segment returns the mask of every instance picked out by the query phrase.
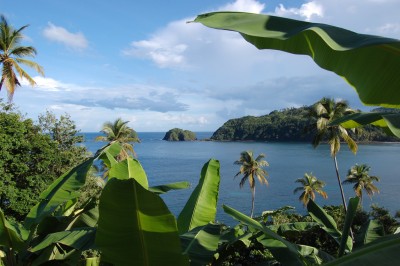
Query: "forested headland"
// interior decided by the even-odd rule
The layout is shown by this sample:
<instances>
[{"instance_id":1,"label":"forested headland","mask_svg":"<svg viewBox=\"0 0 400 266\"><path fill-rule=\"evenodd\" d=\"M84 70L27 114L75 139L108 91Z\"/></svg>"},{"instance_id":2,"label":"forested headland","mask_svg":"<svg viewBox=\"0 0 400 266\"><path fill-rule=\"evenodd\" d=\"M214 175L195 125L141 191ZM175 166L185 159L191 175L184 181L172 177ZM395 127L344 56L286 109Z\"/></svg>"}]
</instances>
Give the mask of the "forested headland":
<instances>
[{"instance_id":1,"label":"forested headland","mask_svg":"<svg viewBox=\"0 0 400 266\"><path fill-rule=\"evenodd\" d=\"M289 108L273 111L266 115L260 116L247 116L239 118L230 119L214 132L210 139L220 141L287 141L310 142L315 134L315 127L316 119L309 114L312 112L312 106L304 106L299 108ZM395 142L399 139L390 135L381 128L371 125L363 126L361 133L357 134L350 132L354 140L361 142L372 142L376 141ZM393 109L377 108L372 112L380 112L389 111L393 112Z\"/></svg>"}]
</instances>

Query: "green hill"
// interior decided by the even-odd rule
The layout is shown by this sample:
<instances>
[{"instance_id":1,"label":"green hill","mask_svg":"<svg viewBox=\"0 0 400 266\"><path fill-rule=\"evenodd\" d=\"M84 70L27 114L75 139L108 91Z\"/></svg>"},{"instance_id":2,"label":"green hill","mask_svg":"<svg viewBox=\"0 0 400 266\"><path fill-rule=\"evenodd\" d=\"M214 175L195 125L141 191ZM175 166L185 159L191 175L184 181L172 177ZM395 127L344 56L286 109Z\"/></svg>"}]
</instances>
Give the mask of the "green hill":
<instances>
[{"instance_id":1,"label":"green hill","mask_svg":"<svg viewBox=\"0 0 400 266\"><path fill-rule=\"evenodd\" d=\"M165 135L163 139L163 140L172 141L192 141L197 140L196 135L194 132L188 130L178 129L180 128L176 128L169 130Z\"/></svg>"},{"instance_id":2,"label":"green hill","mask_svg":"<svg viewBox=\"0 0 400 266\"><path fill-rule=\"evenodd\" d=\"M315 123L315 119L309 117L311 105L298 108L289 108L278 111L274 111L266 115L257 117L253 116L248 116L229 120L212 135L211 139L221 141L295 141L308 142L312 140L314 133L311 126ZM369 125L364 127L363 133L359 136L351 135L355 140L363 142L374 141L399 141L399 139L388 135L380 128Z\"/></svg>"}]
</instances>

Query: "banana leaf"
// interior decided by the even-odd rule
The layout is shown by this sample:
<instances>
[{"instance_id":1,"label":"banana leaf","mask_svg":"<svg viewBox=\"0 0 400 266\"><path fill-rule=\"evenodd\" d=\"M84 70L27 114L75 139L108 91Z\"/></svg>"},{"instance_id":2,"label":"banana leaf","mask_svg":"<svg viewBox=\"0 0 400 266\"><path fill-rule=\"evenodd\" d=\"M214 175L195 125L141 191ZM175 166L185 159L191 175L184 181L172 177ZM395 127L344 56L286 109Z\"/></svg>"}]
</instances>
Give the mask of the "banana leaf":
<instances>
[{"instance_id":1,"label":"banana leaf","mask_svg":"<svg viewBox=\"0 0 400 266\"><path fill-rule=\"evenodd\" d=\"M317 65L342 77L355 89L363 103L367 105L375 105L400 108L400 76L397 72L400 68L400 40L356 33L345 29L324 24L307 22L272 16L239 12L216 12L199 15L194 21L213 28L239 32L245 40L260 49L272 49L297 54L310 56Z\"/></svg>"},{"instance_id":2,"label":"banana leaf","mask_svg":"<svg viewBox=\"0 0 400 266\"><path fill-rule=\"evenodd\" d=\"M312 200L309 200L307 207L309 214L313 219L315 221L320 224L321 228L329 234L337 243L340 247L342 237L342 233L337 229L337 225L333 218L328 214L319 206ZM347 251L351 251L353 246L353 243L351 237L346 237L346 244L345 246Z\"/></svg>"},{"instance_id":3,"label":"banana leaf","mask_svg":"<svg viewBox=\"0 0 400 266\"><path fill-rule=\"evenodd\" d=\"M374 220L369 220L360 228L359 232L355 237L355 243L354 248L359 248L376 240L383 236L384 236L384 229L383 227L378 221Z\"/></svg>"},{"instance_id":4,"label":"banana leaf","mask_svg":"<svg viewBox=\"0 0 400 266\"><path fill-rule=\"evenodd\" d=\"M203 226L215 220L216 214L220 180L220 165L218 160L210 159L202 168L201 174L199 182L179 215L177 220L179 233L182 234L200 226Z\"/></svg>"},{"instance_id":5,"label":"banana leaf","mask_svg":"<svg viewBox=\"0 0 400 266\"><path fill-rule=\"evenodd\" d=\"M400 113L375 112L365 113L356 113L342 117L331 122L330 125L341 125L346 128L354 128L366 125L371 124L375 126L382 127L385 131L390 133L394 135L400 139Z\"/></svg>"},{"instance_id":6,"label":"banana leaf","mask_svg":"<svg viewBox=\"0 0 400 266\"><path fill-rule=\"evenodd\" d=\"M357 265L370 266L377 265L381 266L385 266L400 265L399 249L400 250L400 234L395 234L382 237L377 240L366 245L359 249L326 264L328 266L340 265L341 266L352 266Z\"/></svg>"},{"instance_id":7,"label":"banana leaf","mask_svg":"<svg viewBox=\"0 0 400 266\"><path fill-rule=\"evenodd\" d=\"M9 221L7 221L2 210L0 208L0 246L6 247L14 250L18 250L24 248L25 246L25 240L28 238L29 232L19 224L15 222Z\"/></svg>"},{"instance_id":8,"label":"banana leaf","mask_svg":"<svg viewBox=\"0 0 400 266\"><path fill-rule=\"evenodd\" d=\"M175 217L170 212L165 204L159 196L149 191L132 178L124 180L112 178L105 187L100 197L99 210L99 218L95 244L100 249L102 256L102 261L118 265L188 265L188 258L182 254L181 245L178 234Z\"/></svg>"},{"instance_id":9,"label":"banana leaf","mask_svg":"<svg viewBox=\"0 0 400 266\"><path fill-rule=\"evenodd\" d=\"M64 174L53 182L47 189L40 194L39 199L39 203L32 208L26 217L24 222L24 226L29 229L34 225L38 224L47 216L51 214L60 206L79 197L79 189L85 184L87 172L88 172L92 165L94 160L105 153L113 153L119 145L115 144L105 146L105 147L97 152L97 154Z\"/></svg>"},{"instance_id":10,"label":"banana leaf","mask_svg":"<svg viewBox=\"0 0 400 266\"><path fill-rule=\"evenodd\" d=\"M348 208L346 213L344 225L339 249L339 253L338 255L339 257L343 256L344 252L345 252L346 242L348 242L348 238L352 223L359 205L360 199L359 197L349 198ZM351 251L352 249L348 250Z\"/></svg>"},{"instance_id":11,"label":"banana leaf","mask_svg":"<svg viewBox=\"0 0 400 266\"><path fill-rule=\"evenodd\" d=\"M109 171L109 178L113 178L124 179L134 178L140 184L145 188L148 189L148 180L146 174L138 160L128 157L128 158L118 163L113 165Z\"/></svg>"},{"instance_id":12,"label":"banana leaf","mask_svg":"<svg viewBox=\"0 0 400 266\"><path fill-rule=\"evenodd\" d=\"M30 251L35 253L39 251L49 247L53 244L61 244L81 251L89 249L94 247L94 241L96 230L95 228L81 228L73 230L57 232L57 233L50 234L46 237L39 243L30 248Z\"/></svg>"},{"instance_id":13,"label":"banana leaf","mask_svg":"<svg viewBox=\"0 0 400 266\"><path fill-rule=\"evenodd\" d=\"M226 213L230 215L237 220L252 228L262 232L265 236L257 240L261 243L269 248L275 259L284 265L303 265L304 258L301 255L297 246L294 244L286 240L268 228L251 218L228 206L224 205L223 204L223 208Z\"/></svg>"},{"instance_id":14,"label":"banana leaf","mask_svg":"<svg viewBox=\"0 0 400 266\"><path fill-rule=\"evenodd\" d=\"M159 194L163 194L169 192L167 191L174 190L185 189L190 187L190 183L186 181L180 181L182 182L178 182L161 185L149 187L149 191L150 191L159 195Z\"/></svg>"},{"instance_id":15,"label":"banana leaf","mask_svg":"<svg viewBox=\"0 0 400 266\"><path fill-rule=\"evenodd\" d=\"M190 261L190 265L209 265L211 262L216 251L217 250L221 234L221 224L208 223L207 225L198 227L180 236L181 241L183 250L183 254L188 254Z\"/></svg>"}]
</instances>

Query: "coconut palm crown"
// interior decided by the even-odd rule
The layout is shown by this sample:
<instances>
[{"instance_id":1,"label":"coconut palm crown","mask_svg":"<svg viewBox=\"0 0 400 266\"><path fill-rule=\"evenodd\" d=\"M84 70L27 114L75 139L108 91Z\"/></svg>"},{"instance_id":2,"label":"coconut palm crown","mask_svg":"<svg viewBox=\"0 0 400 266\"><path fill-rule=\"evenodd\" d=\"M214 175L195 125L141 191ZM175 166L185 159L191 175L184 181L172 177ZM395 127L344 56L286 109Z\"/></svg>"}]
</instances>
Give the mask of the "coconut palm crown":
<instances>
[{"instance_id":1,"label":"coconut palm crown","mask_svg":"<svg viewBox=\"0 0 400 266\"><path fill-rule=\"evenodd\" d=\"M100 141L117 142L121 144L122 148L119 159L122 160L128 157L130 153L135 154L133 147L132 142L140 142L140 141L135 130L134 130L127 125L128 121L123 121L120 117L113 122L109 121L104 123L101 131L106 135L104 136L100 136L96 137L95 141Z\"/></svg>"},{"instance_id":2,"label":"coconut palm crown","mask_svg":"<svg viewBox=\"0 0 400 266\"><path fill-rule=\"evenodd\" d=\"M265 159L264 161L265 155L260 153L254 160L253 151L243 151L240 155L240 159L234 162L234 164L240 165L239 171L235 176L241 175L243 176L239 184L241 188L248 180L252 194L252 200L251 217L253 217L254 210L255 190L255 179L257 178L261 184L265 184L268 185L268 180L267 182L266 176L268 175L267 171L262 168L270 165L268 163Z\"/></svg>"},{"instance_id":3,"label":"coconut palm crown","mask_svg":"<svg viewBox=\"0 0 400 266\"><path fill-rule=\"evenodd\" d=\"M302 184L294 190L294 195L298 192L302 191L301 195L300 195L299 199L304 205L305 206L307 205L310 199L315 200L315 193L319 193L322 197L326 199L328 197L326 192L322 190L326 183L322 181L317 179L316 177L311 174L305 173L303 178L299 178L294 182Z\"/></svg>"},{"instance_id":4,"label":"coconut palm crown","mask_svg":"<svg viewBox=\"0 0 400 266\"><path fill-rule=\"evenodd\" d=\"M365 164L360 165L356 164L356 165L352 167L348 171L347 179L343 181L343 184L354 184L353 188L357 196L360 197L360 198L362 202L363 192L364 189L370 198L376 193L379 193L379 189L374 185L374 181L379 182L380 178L376 176L370 176L369 174L370 168L371 167Z\"/></svg>"},{"instance_id":5,"label":"coconut palm crown","mask_svg":"<svg viewBox=\"0 0 400 266\"><path fill-rule=\"evenodd\" d=\"M355 141L351 137L347 129L340 125L330 125L329 123L346 115L354 113L356 112L351 109L346 101L336 101L330 98L323 98L315 104L311 114L317 119L315 127L316 131L315 137L313 139L312 143L315 149L322 141L326 140L329 143L331 156L333 157L338 182L345 211L347 211L346 199L345 198L339 173L338 165L336 156L340 149L340 145L342 140L347 143L350 150L355 154L357 151L358 147Z\"/></svg>"},{"instance_id":6,"label":"coconut palm crown","mask_svg":"<svg viewBox=\"0 0 400 266\"><path fill-rule=\"evenodd\" d=\"M35 48L31 46L21 46L20 43L24 37L22 31L29 26L26 25L16 30L9 24L4 16L0 16L0 64L2 67L0 83L0 92L4 83L7 90L8 99L11 103L16 87L21 85L21 79L23 78L28 81L31 86L37 85L36 83L30 75L22 69L21 64L30 67L43 76L44 74L43 68L35 62L24 58L25 57L34 57L37 53Z\"/></svg>"}]
</instances>

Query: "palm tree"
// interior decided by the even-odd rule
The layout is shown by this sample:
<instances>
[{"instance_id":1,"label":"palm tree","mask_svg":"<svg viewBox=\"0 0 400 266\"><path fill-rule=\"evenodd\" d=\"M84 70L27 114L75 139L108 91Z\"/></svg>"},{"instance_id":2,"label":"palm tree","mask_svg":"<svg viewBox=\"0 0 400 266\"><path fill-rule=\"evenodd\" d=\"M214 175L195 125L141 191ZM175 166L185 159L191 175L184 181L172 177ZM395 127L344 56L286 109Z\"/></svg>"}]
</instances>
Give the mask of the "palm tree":
<instances>
[{"instance_id":1,"label":"palm tree","mask_svg":"<svg viewBox=\"0 0 400 266\"><path fill-rule=\"evenodd\" d=\"M263 168L269 165L267 161L262 159L266 156L263 154L258 155L256 159L254 159L252 151L245 151L240 154L240 159L233 163L240 165L240 171L234 176L243 175L239 185L240 185L241 189L248 179L252 195L252 200L251 217L253 217L254 208L255 192L255 178L257 178L261 184L265 184L268 185L268 182L266 178L268 174Z\"/></svg>"},{"instance_id":2,"label":"palm tree","mask_svg":"<svg viewBox=\"0 0 400 266\"><path fill-rule=\"evenodd\" d=\"M295 194L300 191L302 191L301 196L300 194L299 200L306 206L310 199L315 200L315 192L319 194L324 198L326 199L327 197L327 193L321 189L325 186L325 182L322 181L317 179L316 177L311 174L305 173L303 178L299 178L294 182L302 184L294 190L294 194Z\"/></svg>"},{"instance_id":3,"label":"palm tree","mask_svg":"<svg viewBox=\"0 0 400 266\"><path fill-rule=\"evenodd\" d=\"M368 165L364 164L360 165L356 164L355 166L351 167L348 172L347 179L343 181L343 184L354 184L353 188L357 196L360 197L360 201L362 202L363 192L363 190L365 190L370 198L375 194L373 193L379 193L379 189L373 184L373 180L379 182L380 178L376 176L370 176L369 173L370 168Z\"/></svg>"},{"instance_id":4,"label":"palm tree","mask_svg":"<svg viewBox=\"0 0 400 266\"><path fill-rule=\"evenodd\" d=\"M133 156L137 156L136 155L133 148L132 142L140 142L136 132L126 124L130 121L123 121L120 117L113 122L109 121L104 123L101 131L107 135L105 136L100 136L96 137L96 141L107 141L111 143L113 142L117 142L122 145L122 149L118 159L122 160L128 157L130 152Z\"/></svg>"},{"instance_id":5,"label":"palm tree","mask_svg":"<svg viewBox=\"0 0 400 266\"><path fill-rule=\"evenodd\" d=\"M29 46L19 46L20 42L23 38L22 31L29 25L26 25L16 30L9 24L4 16L0 16L0 63L2 66L2 70L0 84L0 92L3 85L4 84L7 90L9 102L11 102L16 88L17 86L21 86L20 79L25 78L33 87L36 83L31 76L21 68L20 64L22 64L32 68L42 75L44 75L43 68L38 64L30 60L23 58L28 56L33 58L36 54L36 48ZM18 73L19 77L16 77Z\"/></svg>"},{"instance_id":6,"label":"palm tree","mask_svg":"<svg viewBox=\"0 0 400 266\"><path fill-rule=\"evenodd\" d=\"M319 145L322 140L327 140L330 145L330 153L334 160L334 164L337 178L345 211L347 211L347 206L340 178L337 160L336 156L340 149L341 140L344 140L347 144L350 150L355 154L358 148L356 142L351 138L347 129L340 125L329 125L330 122L344 116L355 112L354 110L350 109L346 101L336 101L333 99L327 98L323 98L315 104L313 109L312 114L317 120L316 125L316 134L312 142L315 149Z\"/></svg>"}]
</instances>

